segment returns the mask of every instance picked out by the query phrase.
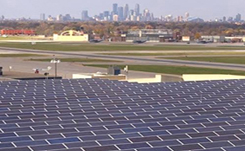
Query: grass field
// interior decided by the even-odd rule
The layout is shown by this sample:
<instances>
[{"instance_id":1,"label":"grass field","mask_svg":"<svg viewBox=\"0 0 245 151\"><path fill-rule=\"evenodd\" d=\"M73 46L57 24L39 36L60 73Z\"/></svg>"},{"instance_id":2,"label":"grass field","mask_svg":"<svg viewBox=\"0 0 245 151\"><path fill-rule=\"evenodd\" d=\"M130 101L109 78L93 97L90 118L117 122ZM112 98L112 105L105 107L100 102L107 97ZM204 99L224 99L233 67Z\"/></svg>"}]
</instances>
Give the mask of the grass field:
<instances>
[{"instance_id":1,"label":"grass field","mask_svg":"<svg viewBox=\"0 0 245 151\"><path fill-rule=\"evenodd\" d=\"M24 40L31 39L31 37L27 37L17 36L12 36L8 37L4 38L6 37L0 37L0 41L3 40Z\"/></svg>"},{"instance_id":2,"label":"grass field","mask_svg":"<svg viewBox=\"0 0 245 151\"><path fill-rule=\"evenodd\" d=\"M218 57L174 57L168 58L170 57L166 58L162 57L162 58L167 59L185 60L192 61L199 61L212 62L225 63L240 64L245 64L245 56L224 56L226 57L222 56L224 57L220 56L216 56Z\"/></svg>"},{"instance_id":3,"label":"grass field","mask_svg":"<svg viewBox=\"0 0 245 151\"><path fill-rule=\"evenodd\" d=\"M244 71L230 70L219 69L205 68L192 67L182 66L172 66L154 65L130 65L129 68L129 70L140 71L158 73L173 74L177 75L188 74L226 74L241 75L245 75L245 73ZM88 66L92 66L97 67L106 68L109 66L107 65L86 65ZM119 65L119 67L123 68L126 66Z\"/></svg>"},{"instance_id":4,"label":"grass field","mask_svg":"<svg viewBox=\"0 0 245 151\"><path fill-rule=\"evenodd\" d=\"M94 44L84 43L86 44L78 43L38 43L35 45L31 45L31 43L10 43L2 42L1 41L0 46L1 47L21 48L28 49L49 50L58 51L121 51L128 50L126 51L143 50L163 50L161 51L168 50L245 50L245 47L241 46L234 46L230 47L224 46L217 47L204 45L159 45L155 46L145 45L136 45L128 44L130 45L122 44L124 45L114 44L107 44L109 45L103 44Z\"/></svg>"},{"instance_id":5,"label":"grass field","mask_svg":"<svg viewBox=\"0 0 245 151\"><path fill-rule=\"evenodd\" d=\"M81 58L58 58L62 61L60 62L121 62L119 61L109 60L97 59ZM38 61L45 62L49 62L53 59L51 58L47 58L43 59L28 59L24 61Z\"/></svg>"},{"instance_id":6,"label":"grass field","mask_svg":"<svg viewBox=\"0 0 245 151\"><path fill-rule=\"evenodd\" d=\"M0 54L0 57L39 57L40 56L41 57L46 55L31 54Z\"/></svg>"},{"instance_id":7,"label":"grass field","mask_svg":"<svg viewBox=\"0 0 245 151\"><path fill-rule=\"evenodd\" d=\"M180 52L172 53L167 52L165 53L145 53L141 52L143 53L101 53L99 54L107 55L124 56L185 56L202 55L206 56L217 55L245 55L245 52L192 52L178 53Z\"/></svg>"}]
</instances>

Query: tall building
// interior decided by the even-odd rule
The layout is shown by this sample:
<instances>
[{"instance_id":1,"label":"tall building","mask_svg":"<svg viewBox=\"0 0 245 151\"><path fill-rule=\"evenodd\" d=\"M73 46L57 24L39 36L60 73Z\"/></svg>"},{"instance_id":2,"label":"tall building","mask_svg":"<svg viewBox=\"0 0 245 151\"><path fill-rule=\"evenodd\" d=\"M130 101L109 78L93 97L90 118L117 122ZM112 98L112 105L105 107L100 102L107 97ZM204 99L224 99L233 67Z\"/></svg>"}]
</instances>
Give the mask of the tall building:
<instances>
[{"instance_id":1,"label":"tall building","mask_svg":"<svg viewBox=\"0 0 245 151\"><path fill-rule=\"evenodd\" d=\"M150 18L151 21L155 20L154 19L154 15L155 14L151 13Z\"/></svg>"},{"instance_id":2,"label":"tall building","mask_svg":"<svg viewBox=\"0 0 245 151\"><path fill-rule=\"evenodd\" d=\"M134 15L134 10L131 9L129 12L130 17L132 15Z\"/></svg>"},{"instance_id":3,"label":"tall building","mask_svg":"<svg viewBox=\"0 0 245 151\"><path fill-rule=\"evenodd\" d=\"M127 3L124 8L124 12L123 17L124 15L124 20L126 20L128 18L129 14L129 5Z\"/></svg>"},{"instance_id":4,"label":"tall building","mask_svg":"<svg viewBox=\"0 0 245 151\"><path fill-rule=\"evenodd\" d=\"M228 21L227 19L228 22L233 22L233 20L234 22L233 17L228 17Z\"/></svg>"},{"instance_id":5,"label":"tall building","mask_svg":"<svg viewBox=\"0 0 245 151\"><path fill-rule=\"evenodd\" d=\"M119 21L123 21L124 17L124 14L123 7L118 7L118 17Z\"/></svg>"},{"instance_id":6,"label":"tall building","mask_svg":"<svg viewBox=\"0 0 245 151\"><path fill-rule=\"evenodd\" d=\"M59 21L63 21L63 17L60 13L60 15L57 15L56 20Z\"/></svg>"},{"instance_id":7,"label":"tall building","mask_svg":"<svg viewBox=\"0 0 245 151\"><path fill-rule=\"evenodd\" d=\"M182 22L183 20L183 16L178 16L176 21L178 22Z\"/></svg>"},{"instance_id":8,"label":"tall building","mask_svg":"<svg viewBox=\"0 0 245 151\"><path fill-rule=\"evenodd\" d=\"M240 22L241 20L241 14L238 13L236 16L235 21Z\"/></svg>"},{"instance_id":9,"label":"tall building","mask_svg":"<svg viewBox=\"0 0 245 151\"><path fill-rule=\"evenodd\" d=\"M187 21L190 16L190 15L187 11L185 14L185 20Z\"/></svg>"},{"instance_id":10,"label":"tall building","mask_svg":"<svg viewBox=\"0 0 245 151\"><path fill-rule=\"evenodd\" d=\"M149 10L147 9L145 9L143 13L144 21L151 21L151 14Z\"/></svg>"},{"instance_id":11,"label":"tall building","mask_svg":"<svg viewBox=\"0 0 245 151\"><path fill-rule=\"evenodd\" d=\"M72 18L70 14L66 14L63 18L64 21L68 21L72 20Z\"/></svg>"},{"instance_id":12,"label":"tall building","mask_svg":"<svg viewBox=\"0 0 245 151\"><path fill-rule=\"evenodd\" d=\"M4 20L5 17L3 15L1 16L0 17L1 22L3 20Z\"/></svg>"},{"instance_id":13,"label":"tall building","mask_svg":"<svg viewBox=\"0 0 245 151\"><path fill-rule=\"evenodd\" d=\"M111 19L110 16L110 12L108 11L104 11L103 14L103 18L104 16L103 20L106 21L110 20Z\"/></svg>"},{"instance_id":14,"label":"tall building","mask_svg":"<svg viewBox=\"0 0 245 151\"><path fill-rule=\"evenodd\" d=\"M119 19L118 15L114 14L116 15L113 15L113 21L117 21L115 22L119 21Z\"/></svg>"},{"instance_id":15,"label":"tall building","mask_svg":"<svg viewBox=\"0 0 245 151\"><path fill-rule=\"evenodd\" d=\"M55 21L55 18L50 15L49 15L47 19L49 21Z\"/></svg>"},{"instance_id":16,"label":"tall building","mask_svg":"<svg viewBox=\"0 0 245 151\"><path fill-rule=\"evenodd\" d=\"M136 16L139 16L140 14L140 6L141 5L137 4L135 6L135 12Z\"/></svg>"},{"instance_id":17,"label":"tall building","mask_svg":"<svg viewBox=\"0 0 245 151\"><path fill-rule=\"evenodd\" d=\"M88 11L86 10L82 11L81 21L82 20L83 21L87 21L89 17L88 15Z\"/></svg>"},{"instance_id":18,"label":"tall building","mask_svg":"<svg viewBox=\"0 0 245 151\"><path fill-rule=\"evenodd\" d=\"M43 21L45 20L45 14L43 13L41 14L40 15L40 20Z\"/></svg>"},{"instance_id":19,"label":"tall building","mask_svg":"<svg viewBox=\"0 0 245 151\"><path fill-rule=\"evenodd\" d=\"M224 15L223 20L223 22L226 22L226 17Z\"/></svg>"},{"instance_id":20,"label":"tall building","mask_svg":"<svg viewBox=\"0 0 245 151\"><path fill-rule=\"evenodd\" d=\"M118 5L119 4L115 3L113 5L113 14L118 14Z\"/></svg>"}]
</instances>

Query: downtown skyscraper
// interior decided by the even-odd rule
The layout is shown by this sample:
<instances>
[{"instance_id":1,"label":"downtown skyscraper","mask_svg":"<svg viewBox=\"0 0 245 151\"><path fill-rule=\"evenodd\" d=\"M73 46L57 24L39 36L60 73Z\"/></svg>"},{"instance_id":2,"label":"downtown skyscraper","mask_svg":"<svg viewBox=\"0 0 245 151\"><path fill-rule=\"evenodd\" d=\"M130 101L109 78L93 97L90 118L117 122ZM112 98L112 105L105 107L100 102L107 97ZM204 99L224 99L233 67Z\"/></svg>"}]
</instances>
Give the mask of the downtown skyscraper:
<instances>
[{"instance_id":1,"label":"downtown skyscraper","mask_svg":"<svg viewBox=\"0 0 245 151\"><path fill-rule=\"evenodd\" d=\"M135 11L134 9L135 13L135 16L139 16L140 14L140 5L138 4L135 5Z\"/></svg>"},{"instance_id":2,"label":"downtown skyscraper","mask_svg":"<svg viewBox=\"0 0 245 151\"><path fill-rule=\"evenodd\" d=\"M115 14L113 15L118 14L118 4L116 3L113 4L113 8L112 13Z\"/></svg>"},{"instance_id":3,"label":"downtown skyscraper","mask_svg":"<svg viewBox=\"0 0 245 151\"><path fill-rule=\"evenodd\" d=\"M129 16L129 5L127 3L124 8L124 15L123 13L124 17L124 20L127 20Z\"/></svg>"},{"instance_id":4,"label":"downtown skyscraper","mask_svg":"<svg viewBox=\"0 0 245 151\"><path fill-rule=\"evenodd\" d=\"M139 12L141 11L140 6L140 4L136 4L135 7L130 8L128 4L123 5L125 6L120 6L116 3L112 4L112 9L111 11L105 10L99 14L92 17L89 17L88 15L88 11L83 11L82 14L82 21L86 21L87 19L92 21L121 21L119 22L126 21L154 21L155 18L154 17L153 13L150 13L150 10L146 9L145 8L144 12Z\"/></svg>"},{"instance_id":5,"label":"downtown skyscraper","mask_svg":"<svg viewBox=\"0 0 245 151\"><path fill-rule=\"evenodd\" d=\"M82 11L81 19L82 21L86 21L89 20L88 12L89 11L86 10Z\"/></svg>"}]
</instances>

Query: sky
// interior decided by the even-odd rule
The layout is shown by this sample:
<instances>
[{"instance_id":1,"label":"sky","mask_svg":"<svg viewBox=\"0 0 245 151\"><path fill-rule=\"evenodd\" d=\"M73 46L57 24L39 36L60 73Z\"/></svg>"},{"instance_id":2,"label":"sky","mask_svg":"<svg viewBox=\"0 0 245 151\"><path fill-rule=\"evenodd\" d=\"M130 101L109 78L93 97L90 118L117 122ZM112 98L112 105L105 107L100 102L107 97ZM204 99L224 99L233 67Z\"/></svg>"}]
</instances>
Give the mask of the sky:
<instances>
[{"instance_id":1,"label":"sky","mask_svg":"<svg viewBox=\"0 0 245 151\"><path fill-rule=\"evenodd\" d=\"M0 0L0 15L4 15L6 19L7 18L20 18L22 17L35 19L39 19L41 13L45 13L46 16L51 15L55 17L59 14L69 14L74 17L81 18L81 14L82 10L88 10L90 17L106 10L112 11L112 3L118 3L120 7L128 4L133 9L137 3L141 5L141 12L146 8L153 12L155 17L164 16L171 14L175 16L184 16L185 12L189 12L191 16L195 17L199 17L208 20L218 18L222 18L223 16L230 17L228 16L235 17L239 12L242 16L245 16L245 0Z\"/></svg>"}]
</instances>

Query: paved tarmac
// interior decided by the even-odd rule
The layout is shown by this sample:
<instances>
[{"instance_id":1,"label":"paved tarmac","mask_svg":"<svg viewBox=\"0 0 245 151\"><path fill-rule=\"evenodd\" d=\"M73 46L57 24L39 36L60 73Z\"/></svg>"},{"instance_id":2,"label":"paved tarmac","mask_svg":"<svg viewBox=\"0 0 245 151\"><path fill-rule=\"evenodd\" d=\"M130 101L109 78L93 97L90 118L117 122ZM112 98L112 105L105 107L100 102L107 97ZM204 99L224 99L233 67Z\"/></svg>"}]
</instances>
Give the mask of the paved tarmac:
<instances>
[{"instance_id":1,"label":"paved tarmac","mask_svg":"<svg viewBox=\"0 0 245 151\"><path fill-rule=\"evenodd\" d=\"M64 57L89 58L108 59L118 61L123 61L119 64L124 64L130 65L134 64L147 65L170 65L187 66L198 67L217 68L224 69L241 70L245 70L245 65L233 64L218 63L204 62L191 61L177 60L161 59L157 59L152 57L132 56L116 56L97 54L99 52L66 52L54 51L32 50L25 49L7 48L0 48L0 53L34 53L48 55L50 59L54 55L57 57ZM23 58L0 58L0 66L4 66L4 70L9 70L9 66L12 66L14 71L32 72L36 68L41 69L45 69L49 66L55 66L48 62L37 62L23 61ZM81 63L67 63L63 62L58 65L58 70L59 74L65 78L71 78L72 73L77 73L106 72L106 69L83 66ZM135 71L131 71L129 75L130 78L138 78L140 77L145 78L154 77L154 73L139 72ZM50 71L51 74L55 72L53 67ZM129 51L133 54L135 52ZM237 50L231 50L235 52ZM106 63L109 64L114 64L112 63ZM182 50L178 52L183 52ZM115 51L112 52L115 53ZM209 51L204 51L207 52Z\"/></svg>"},{"instance_id":2,"label":"paved tarmac","mask_svg":"<svg viewBox=\"0 0 245 151\"><path fill-rule=\"evenodd\" d=\"M59 56L57 55L63 56L87 58L109 59L112 60L119 61L123 61L127 64L139 64L158 65L176 65L191 66L200 67L217 68L228 69L245 70L245 65L236 64L218 63L205 62L195 61L176 60L168 59L155 59L151 57L133 56L116 56L106 55L96 54L96 52L69 52L53 51L33 50L24 49L8 48L0 48L0 51L11 51L29 53L35 53L49 55L54 55Z\"/></svg>"}]
</instances>

